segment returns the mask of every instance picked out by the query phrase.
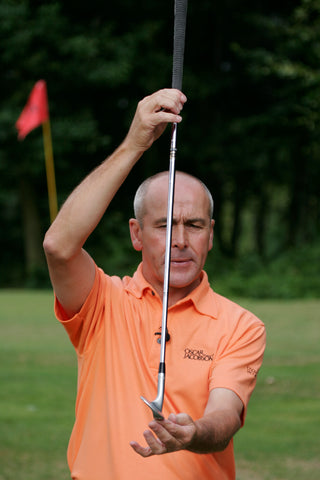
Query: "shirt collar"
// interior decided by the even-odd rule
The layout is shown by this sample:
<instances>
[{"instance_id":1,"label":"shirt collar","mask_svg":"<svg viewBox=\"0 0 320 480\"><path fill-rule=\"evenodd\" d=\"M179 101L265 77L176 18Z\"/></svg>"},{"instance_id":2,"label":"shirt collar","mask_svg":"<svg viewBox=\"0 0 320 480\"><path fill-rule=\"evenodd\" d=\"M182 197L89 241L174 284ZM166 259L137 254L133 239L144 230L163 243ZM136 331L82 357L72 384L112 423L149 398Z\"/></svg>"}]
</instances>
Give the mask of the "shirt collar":
<instances>
[{"instance_id":1,"label":"shirt collar","mask_svg":"<svg viewBox=\"0 0 320 480\"><path fill-rule=\"evenodd\" d=\"M184 304L192 303L194 307L199 313L217 319L217 308L215 295L209 284L208 277L205 271L202 271L200 284L188 295L170 308L174 308ZM141 298L147 290L153 291L152 287L145 279L142 272L142 263L140 263L132 278L126 277L125 285L125 289L133 294L137 298Z\"/></svg>"},{"instance_id":2,"label":"shirt collar","mask_svg":"<svg viewBox=\"0 0 320 480\"><path fill-rule=\"evenodd\" d=\"M125 289L129 292L133 294L136 298L142 298L143 295L146 289L147 290L153 291L152 285L148 283L144 277L142 271L142 261L139 265L132 278L130 277L125 277L124 282L125 280Z\"/></svg>"}]
</instances>

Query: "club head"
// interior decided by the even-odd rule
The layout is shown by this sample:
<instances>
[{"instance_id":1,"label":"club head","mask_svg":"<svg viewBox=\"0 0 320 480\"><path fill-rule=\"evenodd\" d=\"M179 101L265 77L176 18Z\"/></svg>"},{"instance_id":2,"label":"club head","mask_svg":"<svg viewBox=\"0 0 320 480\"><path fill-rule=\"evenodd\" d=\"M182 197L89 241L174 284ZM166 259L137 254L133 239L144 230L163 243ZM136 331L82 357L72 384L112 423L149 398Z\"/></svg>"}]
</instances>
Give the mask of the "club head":
<instances>
[{"instance_id":1,"label":"club head","mask_svg":"<svg viewBox=\"0 0 320 480\"><path fill-rule=\"evenodd\" d=\"M156 403L155 401L151 402L147 401L142 395L141 398L148 407L152 410L154 419L157 420L164 420L164 418L159 407Z\"/></svg>"}]
</instances>

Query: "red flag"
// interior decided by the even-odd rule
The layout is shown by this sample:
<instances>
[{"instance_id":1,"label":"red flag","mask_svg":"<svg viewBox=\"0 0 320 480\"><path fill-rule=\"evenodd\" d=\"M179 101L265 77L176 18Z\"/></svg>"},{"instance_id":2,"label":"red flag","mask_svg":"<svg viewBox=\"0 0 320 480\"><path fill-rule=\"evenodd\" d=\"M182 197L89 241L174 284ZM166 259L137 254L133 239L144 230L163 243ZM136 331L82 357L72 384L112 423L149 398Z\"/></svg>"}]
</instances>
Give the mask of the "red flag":
<instances>
[{"instance_id":1,"label":"red flag","mask_svg":"<svg viewBox=\"0 0 320 480\"><path fill-rule=\"evenodd\" d=\"M18 131L18 139L23 140L28 133L40 125L45 121L49 119L48 106L47 92L46 83L44 80L39 80L35 85L30 95L26 105L23 110L19 118L16 123L16 127Z\"/></svg>"}]
</instances>

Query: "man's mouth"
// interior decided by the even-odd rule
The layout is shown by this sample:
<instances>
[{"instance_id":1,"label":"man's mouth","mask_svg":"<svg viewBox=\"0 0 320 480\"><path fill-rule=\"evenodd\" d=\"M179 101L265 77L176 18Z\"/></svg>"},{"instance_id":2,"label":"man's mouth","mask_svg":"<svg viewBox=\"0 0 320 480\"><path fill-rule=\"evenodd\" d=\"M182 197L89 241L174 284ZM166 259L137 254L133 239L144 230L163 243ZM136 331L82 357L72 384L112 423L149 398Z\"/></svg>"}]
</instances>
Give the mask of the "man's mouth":
<instances>
[{"instance_id":1,"label":"man's mouth","mask_svg":"<svg viewBox=\"0 0 320 480\"><path fill-rule=\"evenodd\" d=\"M191 258L174 258L169 262L173 265L185 265L191 262L192 261Z\"/></svg>"}]
</instances>

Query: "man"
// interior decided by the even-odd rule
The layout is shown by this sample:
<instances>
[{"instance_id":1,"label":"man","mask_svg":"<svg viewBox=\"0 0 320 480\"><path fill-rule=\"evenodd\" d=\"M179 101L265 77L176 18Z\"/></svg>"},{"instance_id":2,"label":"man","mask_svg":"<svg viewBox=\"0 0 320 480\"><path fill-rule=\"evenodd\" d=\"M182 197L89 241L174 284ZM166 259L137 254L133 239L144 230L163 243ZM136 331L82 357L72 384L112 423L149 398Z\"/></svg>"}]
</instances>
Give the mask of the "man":
<instances>
[{"instance_id":1,"label":"man","mask_svg":"<svg viewBox=\"0 0 320 480\"><path fill-rule=\"evenodd\" d=\"M78 355L78 388L75 423L68 449L68 459L72 478L82 480L122 480L126 479L155 480L235 479L232 437L244 422L248 401L255 385L257 373L261 365L265 344L264 324L250 313L212 291L203 268L213 241L212 198L206 187L193 177L177 171L173 219L168 321L170 336L166 351L166 389L163 410L165 420L153 421L151 412L139 397L155 398L160 345L157 341L161 321L168 176L164 172L148 180L139 188L135 200L135 218L129 221L132 244L142 255L142 262L132 278L110 277L97 267L83 245L102 217L116 192L140 157L162 133L169 122L181 122L180 113L187 98L178 90L167 89L156 92L140 102L126 138L117 150L83 181L68 198L46 235L44 245L51 279L56 295L55 311L68 333Z\"/></svg>"}]
</instances>

